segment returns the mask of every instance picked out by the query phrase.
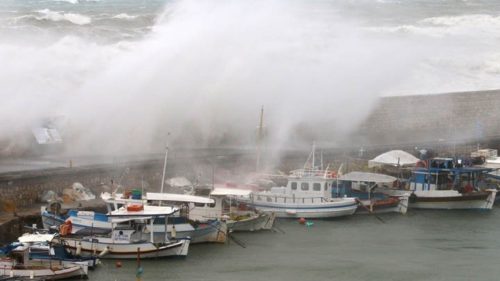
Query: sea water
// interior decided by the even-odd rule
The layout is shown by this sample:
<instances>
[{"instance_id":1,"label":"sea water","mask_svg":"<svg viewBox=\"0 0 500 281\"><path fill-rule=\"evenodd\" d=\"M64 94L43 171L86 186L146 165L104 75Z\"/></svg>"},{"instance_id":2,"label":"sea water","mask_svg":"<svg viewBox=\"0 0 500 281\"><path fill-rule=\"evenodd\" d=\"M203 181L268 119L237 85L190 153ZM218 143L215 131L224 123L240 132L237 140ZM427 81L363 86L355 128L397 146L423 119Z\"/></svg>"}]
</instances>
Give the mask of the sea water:
<instances>
[{"instance_id":1,"label":"sea water","mask_svg":"<svg viewBox=\"0 0 500 281\"><path fill-rule=\"evenodd\" d=\"M313 220L314 224L308 227L295 220L282 219L276 222L280 230L249 233L233 233L237 240L244 243L244 248L235 243L191 245L188 257L184 259L168 259L141 261L141 265L144 269L143 280L308 280L371 280L376 281L399 280L492 280L498 280L500 269L497 265L497 261L500 257L500 226L498 222L500 209L496 208L490 212L462 211L431 211L411 210L407 215L393 214L379 215L383 222L370 215L356 215L340 219L326 220ZM101 267L90 273L90 280L130 280L135 277L137 261L124 261L121 268L116 267L114 261L104 261Z\"/></svg>"}]
</instances>

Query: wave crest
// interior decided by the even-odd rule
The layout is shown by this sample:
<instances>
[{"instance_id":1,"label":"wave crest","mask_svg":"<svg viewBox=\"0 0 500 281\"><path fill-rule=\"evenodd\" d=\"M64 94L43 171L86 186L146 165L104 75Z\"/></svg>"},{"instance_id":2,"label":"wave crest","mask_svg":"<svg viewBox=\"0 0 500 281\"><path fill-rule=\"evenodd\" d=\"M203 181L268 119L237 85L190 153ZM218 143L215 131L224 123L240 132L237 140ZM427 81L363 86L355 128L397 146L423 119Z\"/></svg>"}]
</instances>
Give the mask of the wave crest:
<instances>
[{"instance_id":1,"label":"wave crest","mask_svg":"<svg viewBox=\"0 0 500 281\"><path fill-rule=\"evenodd\" d=\"M369 28L369 30L378 32L399 33L408 33L424 35L434 37L441 37L451 35L456 35L475 36L479 33L483 34L490 33L496 36L500 27L500 16L495 16L484 14L473 14L469 15L433 17L423 19L418 21L412 25L405 25Z\"/></svg>"},{"instance_id":2,"label":"wave crest","mask_svg":"<svg viewBox=\"0 0 500 281\"><path fill-rule=\"evenodd\" d=\"M119 14L118 14L112 17L112 18L117 19L132 20L137 18L139 16L135 15L129 15L126 13L121 13Z\"/></svg>"},{"instance_id":3,"label":"wave crest","mask_svg":"<svg viewBox=\"0 0 500 281\"><path fill-rule=\"evenodd\" d=\"M71 13L65 13L57 11L52 11L49 9L43 9L36 12L41 15L40 16L36 16L34 17L38 20L46 20L58 22L59 21L67 21L77 25L84 25L92 23L90 22L92 21L90 17L79 14Z\"/></svg>"}]
</instances>

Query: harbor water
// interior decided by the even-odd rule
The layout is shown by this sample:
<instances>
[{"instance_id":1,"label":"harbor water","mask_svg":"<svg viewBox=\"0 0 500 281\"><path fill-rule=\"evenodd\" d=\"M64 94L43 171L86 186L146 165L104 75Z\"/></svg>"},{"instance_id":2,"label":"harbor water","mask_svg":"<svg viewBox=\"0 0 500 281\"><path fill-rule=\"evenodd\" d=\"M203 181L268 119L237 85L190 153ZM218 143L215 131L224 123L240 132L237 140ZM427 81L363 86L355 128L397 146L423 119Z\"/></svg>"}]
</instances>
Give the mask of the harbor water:
<instances>
[{"instance_id":1,"label":"harbor water","mask_svg":"<svg viewBox=\"0 0 500 281\"><path fill-rule=\"evenodd\" d=\"M357 215L347 218L331 220L311 220L312 226L301 225L295 220L280 220L276 223L280 230L249 233L237 233L233 234L237 240L244 243L244 248L233 242L226 244L213 244L191 245L188 257L184 259L173 259L143 260L140 265L145 269L141 280L346 280L413 280L499 280L500 272L497 262L500 258L500 242L498 238L500 234L500 208L496 207L491 212L477 211L435 211L411 210L407 215L391 214L378 215L384 222L371 215ZM134 280L136 272L137 261L122 261L122 267L116 267L116 261L104 261L101 267L90 273L89 280Z\"/></svg>"}]
</instances>

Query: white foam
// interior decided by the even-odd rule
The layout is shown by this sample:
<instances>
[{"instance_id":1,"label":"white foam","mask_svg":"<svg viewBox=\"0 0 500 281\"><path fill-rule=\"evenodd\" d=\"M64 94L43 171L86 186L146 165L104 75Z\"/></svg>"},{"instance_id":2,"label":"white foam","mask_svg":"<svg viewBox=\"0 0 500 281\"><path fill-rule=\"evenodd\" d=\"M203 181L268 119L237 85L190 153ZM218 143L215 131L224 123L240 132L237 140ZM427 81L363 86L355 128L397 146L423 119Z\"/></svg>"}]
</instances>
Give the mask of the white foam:
<instances>
[{"instance_id":1,"label":"white foam","mask_svg":"<svg viewBox=\"0 0 500 281\"><path fill-rule=\"evenodd\" d=\"M70 149L86 148L90 151L113 153L122 149L128 152L151 149L167 129L180 138L186 147L215 142L236 131L244 138L253 132L261 104L265 106L265 119L273 138L282 138L284 143L294 127L308 129L310 122L325 120L329 128L341 122L349 125L359 119L358 115L369 111L370 98L389 87L395 94L406 93L412 94L485 89L499 87L500 55L495 44L499 36L488 33L497 26L495 17L430 18L405 25L387 27L368 34L349 19L331 17L324 19L306 11L313 1L304 1L305 7L292 5L287 1L225 1L209 0L205 2L181 0L161 17L153 32L140 40L110 44L97 44L90 39L57 34L60 40L34 34L23 45L0 37L0 54L3 109L0 113L0 128L10 131L39 118L61 113L71 121L68 134L75 136ZM65 13L46 10L36 16L68 20ZM469 34L461 30L475 22L483 22L484 30Z\"/></svg>"},{"instance_id":2,"label":"white foam","mask_svg":"<svg viewBox=\"0 0 500 281\"><path fill-rule=\"evenodd\" d=\"M79 0L51 0L54 2L64 2L72 4L78 4L79 2Z\"/></svg>"},{"instance_id":3,"label":"white foam","mask_svg":"<svg viewBox=\"0 0 500 281\"><path fill-rule=\"evenodd\" d=\"M135 19L139 16L135 15L129 15L125 13L122 13L118 14L112 17L112 18L116 19L120 19L129 20Z\"/></svg>"},{"instance_id":4,"label":"white foam","mask_svg":"<svg viewBox=\"0 0 500 281\"><path fill-rule=\"evenodd\" d=\"M488 33L495 37L500 31L500 16L495 16L484 14L474 14L472 15L449 16L425 18L413 24L394 26L377 27L367 28L371 31L393 33L413 34L424 35L433 37L454 36L458 35L471 36Z\"/></svg>"},{"instance_id":5,"label":"white foam","mask_svg":"<svg viewBox=\"0 0 500 281\"><path fill-rule=\"evenodd\" d=\"M42 10L38 10L37 13L41 15L39 16L34 17L39 20L48 20L57 22L60 21L67 21L77 25L84 25L89 24L91 23L91 19L90 17L79 14L71 13L66 13L57 11L53 11L49 9L44 9Z\"/></svg>"}]
</instances>

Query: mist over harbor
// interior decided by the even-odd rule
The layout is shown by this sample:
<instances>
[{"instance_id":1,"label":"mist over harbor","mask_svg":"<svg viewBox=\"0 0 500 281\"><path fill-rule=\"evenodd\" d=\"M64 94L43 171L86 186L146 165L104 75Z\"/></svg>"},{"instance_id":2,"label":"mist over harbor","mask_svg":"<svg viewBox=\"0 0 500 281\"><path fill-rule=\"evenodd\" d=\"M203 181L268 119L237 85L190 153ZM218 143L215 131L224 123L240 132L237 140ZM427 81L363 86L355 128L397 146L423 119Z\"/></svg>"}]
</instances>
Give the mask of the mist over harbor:
<instances>
[{"instance_id":1,"label":"mist over harbor","mask_svg":"<svg viewBox=\"0 0 500 281\"><path fill-rule=\"evenodd\" d=\"M0 113L1 155L21 154L30 147L22 141L26 133L50 120L61 132L67 154L111 154L161 151L170 132L170 141L177 146L194 147L253 146L261 105L265 108L265 122L270 146L279 147L308 143L315 139L335 144L340 141L368 115L380 96L469 91L500 88L500 53L497 49L500 20L497 3L493 1L254 1L250 2L230 0L224 1L74 1L3 1L0 5L0 75L2 106Z\"/></svg>"}]
</instances>

